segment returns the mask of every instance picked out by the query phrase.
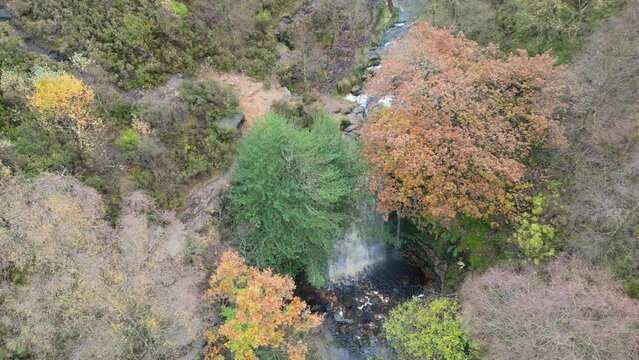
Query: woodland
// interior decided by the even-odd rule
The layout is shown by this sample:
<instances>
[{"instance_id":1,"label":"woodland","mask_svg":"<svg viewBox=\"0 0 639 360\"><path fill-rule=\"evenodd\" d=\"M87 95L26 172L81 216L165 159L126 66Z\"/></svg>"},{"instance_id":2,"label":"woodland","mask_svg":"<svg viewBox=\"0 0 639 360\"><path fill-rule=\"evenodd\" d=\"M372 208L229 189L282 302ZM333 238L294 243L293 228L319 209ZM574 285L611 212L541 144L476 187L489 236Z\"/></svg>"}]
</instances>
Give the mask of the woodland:
<instances>
[{"instance_id":1,"label":"woodland","mask_svg":"<svg viewBox=\"0 0 639 360\"><path fill-rule=\"evenodd\" d=\"M62 359L413 360L516 359L639 359L639 1L627 0L0 0L0 359ZM416 281L403 276L389 291L363 288L375 283L377 263L353 246L354 239L414 270ZM349 280L335 280L336 266L357 255L367 261Z\"/></svg>"}]
</instances>

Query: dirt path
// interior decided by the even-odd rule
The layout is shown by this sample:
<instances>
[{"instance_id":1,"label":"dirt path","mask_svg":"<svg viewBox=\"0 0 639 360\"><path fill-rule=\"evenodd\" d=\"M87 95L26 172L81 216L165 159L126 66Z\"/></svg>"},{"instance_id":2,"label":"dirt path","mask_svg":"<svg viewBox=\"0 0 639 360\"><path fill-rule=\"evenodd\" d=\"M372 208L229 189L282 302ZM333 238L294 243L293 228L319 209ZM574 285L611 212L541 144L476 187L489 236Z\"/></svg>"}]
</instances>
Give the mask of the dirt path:
<instances>
[{"instance_id":1,"label":"dirt path","mask_svg":"<svg viewBox=\"0 0 639 360\"><path fill-rule=\"evenodd\" d=\"M244 74L239 73L221 72L204 68L198 73L197 78L204 80L214 80L222 84L232 87L235 91L239 99L240 107L246 118L246 126L250 127L253 121L260 117L265 115L270 109L273 103L279 100L284 100L292 96L288 89L275 85L267 87L262 83Z\"/></svg>"}]
</instances>

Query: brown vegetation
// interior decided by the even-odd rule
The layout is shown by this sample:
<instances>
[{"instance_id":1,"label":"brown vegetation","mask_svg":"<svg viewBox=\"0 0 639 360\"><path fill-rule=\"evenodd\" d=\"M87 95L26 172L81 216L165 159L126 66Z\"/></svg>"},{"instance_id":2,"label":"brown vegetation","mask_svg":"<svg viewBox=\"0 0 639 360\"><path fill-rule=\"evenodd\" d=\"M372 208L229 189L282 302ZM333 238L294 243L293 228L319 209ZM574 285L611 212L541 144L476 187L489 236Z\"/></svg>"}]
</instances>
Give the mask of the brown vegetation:
<instances>
[{"instance_id":1,"label":"brown vegetation","mask_svg":"<svg viewBox=\"0 0 639 360\"><path fill-rule=\"evenodd\" d=\"M639 303L625 295L620 287L607 273L593 268L578 259L558 258L544 269L530 267L519 273L508 267L494 268L482 275L472 276L465 281L460 291L465 322L472 338L482 345L485 358L494 359L635 359L639 357Z\"/></svg>"},{"instance_id":2,"label":"brown vegetation","mask_svg":"<svg viewBox=\"0 0 639 360\"><path fill-rule=\"evenodd\" d=\"M628 291L639 297L639 184L639 30L636 22L639 17L639 3L634 2L593 35L587 48L572 66L569 80L574 91L566 98L572 105L567 114L565 123L566 133L571 145L557 155L555 164L558 176L566 178L569 182L563 200L568 205L561 220L570 235L568 248L587 259L609 264L617 275L623 279Z\"/></svg>"},{"instance_id":3,"label":"brown vegetation","mask_svg":"<svg viewBox=\"0 0 639 360\"><path fill-rule=\"evenodd\" d=\"M403 40L391 48L379 74L370 82L370 90L381 96L391 93L395 98L393 108L381 111L371 119L363 134L364 148L372 166L374 189L378 192L378 208L385 213L396 212L401 216L420 222L436 221L447 222L460 215L489 220L503 218L512 220L517 218L518 207L525 198L524 190L528 185L529 170L526 161L536 148L559 145L562 139L553 116L555 105L551 98L540 96L556 73L553 67L554 59L548 55L529 57L525 51L506 56L493 47L482 49L474 42L424 23L414 26Z\"/></svg>"},{"instance_id":4,"label":"brown vegetation","mask_svg":"<svg viewBox=\"0 0 639 360\"><path fill-rule=\"evenodd\" d=\"M205 279L197 260L209 241L208 237L187 232L183 224L170 214L156 211L150 201L139 193L132 194L124 203L115 229L104 220L105 208L99 194L74 180L55 175L42 175L29 185L5 178L0 186L0 246L3 250L0 256L0 331L3 335L0 350L7 349L17 354L29 354L35 358L152 359L177 359L190 352L199 352L197 345L203 337L204 324L199 311L202 305L200 283Z\"/></svg>"}]
</instances>

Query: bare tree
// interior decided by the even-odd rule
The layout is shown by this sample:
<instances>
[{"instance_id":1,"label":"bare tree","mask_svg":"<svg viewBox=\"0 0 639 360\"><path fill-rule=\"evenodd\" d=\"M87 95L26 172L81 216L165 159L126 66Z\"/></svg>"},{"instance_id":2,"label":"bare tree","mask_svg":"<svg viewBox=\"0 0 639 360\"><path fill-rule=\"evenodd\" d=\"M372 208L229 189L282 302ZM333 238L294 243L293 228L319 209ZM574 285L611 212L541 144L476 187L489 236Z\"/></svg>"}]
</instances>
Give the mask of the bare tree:
<instances>
[{"instance_id":1,"label":"bare tree","mask_svg":"<svg viewBox=\"0 0 639 360\"><path fill-rule=\"evenodd\" d=\"M486 358L493 359L636 359L639 355L639 303L625 295L621 287L605 272L591 267L576 258L558 258L545 268L528 267L520 273L511 267L493 268L484 274L469 277L464 283L460 292L466 327L478 343L482 345Z\"/></svg>"},{"instance_id":2,"label":"bare tree","mask_svg":"<svg viewBox=\"0 0 639 360\"><path fill-rule=\"evenodd\" d=\"M11 330L5 345L8 349L25 348L33 358L158 359L194 358L198 351L197 343L203 339L204 324L200 316L202 287L206 274L197 263L187 264L188 248L205 246L208 238L187 232L182 223L169 214L157 211L149 200L140 193L134 193L125 201L115 229L104 218L104 204L96 192L72 179L54 175L43 175L30 184L23 184L9 178L0 185L0 260L0 293L4 294L0 314L0 325Z\"/></svg>"}]
</instances>

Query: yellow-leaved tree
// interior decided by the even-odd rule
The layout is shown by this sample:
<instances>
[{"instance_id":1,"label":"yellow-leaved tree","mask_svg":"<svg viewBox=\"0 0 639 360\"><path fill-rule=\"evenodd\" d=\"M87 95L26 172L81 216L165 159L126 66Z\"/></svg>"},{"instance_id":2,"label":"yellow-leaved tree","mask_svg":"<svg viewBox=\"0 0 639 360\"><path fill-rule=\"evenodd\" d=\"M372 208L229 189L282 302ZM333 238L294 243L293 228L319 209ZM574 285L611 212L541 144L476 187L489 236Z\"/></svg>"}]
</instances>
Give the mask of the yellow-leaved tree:
<instances>
[{"instance_id":1,"label":"yellow-leaved tree","mask_svg":"<svg viewBox=\"0 0 639 360\"><path fill-rule=\"evenodd\" d=\"M29 105L40 115L40 120L46 126L60 126L66 129L73 131L80 145L85 148L93 147L95 139L94 133L100 124L100 120L93 116L91 109L94 99L94 91L80 79L63 71L57 71L42 67L37 67L33 72L31 79L33 91L28 98Z\"/></svg>"}]
</instances>

